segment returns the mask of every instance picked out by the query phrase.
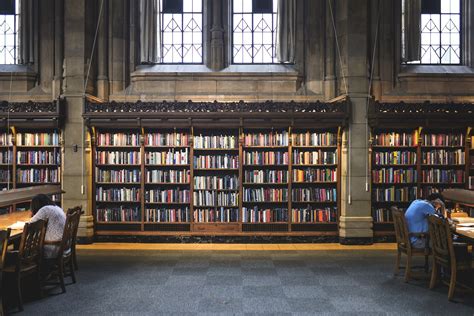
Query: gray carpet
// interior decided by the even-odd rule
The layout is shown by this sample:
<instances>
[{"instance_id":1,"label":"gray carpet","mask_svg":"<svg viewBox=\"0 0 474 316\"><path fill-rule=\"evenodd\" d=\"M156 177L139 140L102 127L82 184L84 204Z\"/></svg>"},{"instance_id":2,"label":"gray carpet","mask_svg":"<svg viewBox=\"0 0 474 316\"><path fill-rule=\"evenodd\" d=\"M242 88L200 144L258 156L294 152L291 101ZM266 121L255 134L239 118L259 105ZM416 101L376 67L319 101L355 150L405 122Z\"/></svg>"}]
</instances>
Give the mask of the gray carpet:
<instances>
[{"instance_id":1,"label":"gray carpet","mask_svg":"<svg viewBox=\"0 0 474 316\"><path fill-rule=\"evenodd\" d=\"M68 286L65 294L54 295L26 303L24 315L34 315L161 314L165 315L206 314L315 314L357 314L362 315L429 314L474 315L474 294L457 294L457 304L447 301L447 287L440 284L434 292L427 289L427 281L416 281L406 285L400 277L392 277L392 269L394 261L393 251L228 251L79 251L80 269L77 274L78 284Z\"/></svg>"}]
</instances>

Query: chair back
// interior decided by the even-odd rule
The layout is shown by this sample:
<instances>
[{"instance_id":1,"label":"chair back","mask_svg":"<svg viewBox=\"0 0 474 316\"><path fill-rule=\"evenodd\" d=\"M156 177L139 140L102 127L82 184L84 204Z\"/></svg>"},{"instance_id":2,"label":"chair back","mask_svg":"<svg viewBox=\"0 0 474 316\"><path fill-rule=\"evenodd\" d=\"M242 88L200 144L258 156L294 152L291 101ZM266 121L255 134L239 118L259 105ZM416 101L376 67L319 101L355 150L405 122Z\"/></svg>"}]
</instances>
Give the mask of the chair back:
<instances>
[{"instance_id":1,"label":"chair back","mask_svg":"<svg viewBox=\"0 0 474 316\"><path fill-rule=\"evenodd\" d=\"M456 265L456 260L452 238L452 234L449 225L447 221L437 216L432 215L428 218L430 238L432 245L433 257L436 262L440 264L448 267L452 264Z\"/></svg>"},{"instance_id":2,"label":"chair back","mask_svg":"<svg viewBox=\"0 0 474 316\"><path fill-rule=\"evenodd\" d=\"M20 243L18 257L19 258L18 263L21 264L39 264L42 257L44 241L46 232L47 224L47 220L39 220L32 223L27 223L25 224Z\"/></svg>"},{"instance_id":3,"label":"chair back","mask_svg":"<svg viewBox=\"0 0 474 316\"><path fill-rule=\"evenodd\" d=\"M11 231L9 227L7 230L0 230L0 252L1 254L0 269L3 269L5 258L9 240L10 235Z\"/></svg>"},{"instance_id":4,"label":"chair back","mask_svg":"<svg viewBox=\"0 0 474 316\"><path fill-rule=\"evenodd\" d=\"M72 246L75 247L76 243L77 237L78 228L80 220L80 217L82 213L82 206L76 206L76 207L68 209L67 211L67 215L70 214L75 214L75 216L73 220L73 228L74 226L73 235L73 242Z\"/></svg>"},{"instance_id":5,"label":"chair back","mask_svg":"<svg viewBox=\"0 0 474 316\"><path fill-rule=\"evenodd\" d=\"M391 209L394 222L394 225L397 245L399 249L403 249L406 250L411 248L411 244L409 239L409 235L408 228L405 217L403 212L396 207L392 205Z\"/></svg>"},{"instance_id":6,"label":"chair back","mask_svg":"<svg viewBox=\"0 0 474 316\"><path fill-rule=\"evenodd\" d=\"M70 212L68 211L66 215L66 219L60 249L58 255L64 255L64 253L71 250L73 246L74 242L74 235L76 223L76 219L78 218L77 214L79 213L75 212Z\"/></svg>"}]
</instances>

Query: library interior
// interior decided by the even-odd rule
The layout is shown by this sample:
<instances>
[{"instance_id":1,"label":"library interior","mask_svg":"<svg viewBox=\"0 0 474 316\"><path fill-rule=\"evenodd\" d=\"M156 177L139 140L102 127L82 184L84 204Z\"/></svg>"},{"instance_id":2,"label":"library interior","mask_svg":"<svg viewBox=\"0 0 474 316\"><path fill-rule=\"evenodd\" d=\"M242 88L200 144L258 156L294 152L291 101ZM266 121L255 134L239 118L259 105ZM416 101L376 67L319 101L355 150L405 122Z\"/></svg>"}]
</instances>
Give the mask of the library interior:
<instances>
[{"instance_id":1,"label":"library interior","mask_svg":"<svg viewBox=\"0 0 474 316\"><path fill-rule=\"evenodd\" d=\"M474 315L474 1L466 0L0 0L0 12L0 315L169 314L279 314Z\"/></svg>"}]
</instances>

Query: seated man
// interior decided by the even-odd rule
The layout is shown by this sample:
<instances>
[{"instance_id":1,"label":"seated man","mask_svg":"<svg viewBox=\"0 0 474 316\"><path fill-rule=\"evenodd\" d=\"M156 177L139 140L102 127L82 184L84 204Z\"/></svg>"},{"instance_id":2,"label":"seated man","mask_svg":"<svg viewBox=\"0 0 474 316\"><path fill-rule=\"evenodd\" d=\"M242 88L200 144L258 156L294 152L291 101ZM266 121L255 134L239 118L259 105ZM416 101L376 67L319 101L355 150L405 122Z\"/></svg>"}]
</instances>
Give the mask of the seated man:
<instances>
[{"instance_id":1,"label":"seated man","mask_svg":"<svg viewBox=\"0 0 474 316\"><path fill-rule=\"evenodd\" d=\"M428 233L428 216L435 214L439 211L443 216L445 206L443 197L438 193L434 193L429 195L427 200L418 199L412 202L408 208L405 213L405 217L407 222L408 228L409 233ZM410 239L411 243L414 248L426 248L426 239L418 236L411 236Z\"/></svg>"}]
</instances>

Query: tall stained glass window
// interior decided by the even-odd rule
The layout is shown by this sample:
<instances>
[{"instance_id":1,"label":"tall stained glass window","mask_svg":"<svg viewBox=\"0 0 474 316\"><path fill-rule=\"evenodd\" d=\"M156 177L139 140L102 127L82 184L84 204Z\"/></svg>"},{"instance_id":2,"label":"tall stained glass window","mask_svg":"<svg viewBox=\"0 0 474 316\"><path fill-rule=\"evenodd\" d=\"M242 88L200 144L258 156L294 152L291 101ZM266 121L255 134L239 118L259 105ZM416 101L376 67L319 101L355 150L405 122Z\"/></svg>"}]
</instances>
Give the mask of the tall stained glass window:
<instances>
[{"instance_id":1,"label":"tall stained glass window","mask_svg":"<svg viewBox=\"0 0 474 316\"><path fill-rule=\"evenodd\" d=\"M232 0L232 61L236 64L254 64L277 63L275 42L276 44L277 26L277 0Z\"/></svg>"},{"instance_id":2,"label":"tall stained glass window","mask_svg":"<svg viewBox=\"0 0 474 316\"><path fill-rule=\"evenodd\" d=\"M18 61L18 55L19 51L18 46L18 34L19 12L19 0L1 0L0 3L0 64L16 64Z\"/></svg>"},{"instance_id":3,"label":"tall stained glass window","mask_svg":"<svg viewBox=\"0 0 474 316\"><path fill-rule=\"evenodd\" d=\"M202 13L202 0L159 0L160 8L160 18L158 19L159 27L158 42L160 54L159 55L161 63L180 63L189 64L196 63L198 64L203 62L202 27L203 22Z\"/></svg>"}]
</instances>

